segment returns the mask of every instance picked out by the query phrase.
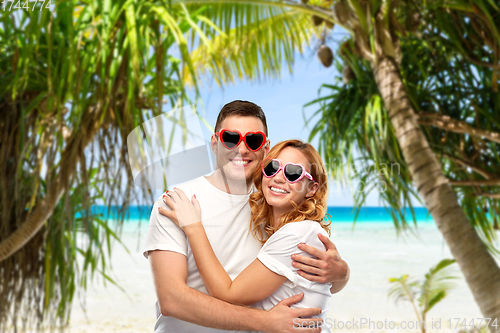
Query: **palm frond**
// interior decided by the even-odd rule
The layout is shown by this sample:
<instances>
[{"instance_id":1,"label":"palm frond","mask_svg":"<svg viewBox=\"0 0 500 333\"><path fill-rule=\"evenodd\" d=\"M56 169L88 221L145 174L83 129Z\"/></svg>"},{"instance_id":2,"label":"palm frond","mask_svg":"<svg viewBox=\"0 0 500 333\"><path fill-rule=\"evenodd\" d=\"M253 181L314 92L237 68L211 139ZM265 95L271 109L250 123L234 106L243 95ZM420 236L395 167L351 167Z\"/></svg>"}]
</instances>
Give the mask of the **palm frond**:
<instances>
[{"instance_id":1,"label":"palm frond","mask_svg":"<svg viewBox=\"0 0 500 333\"><path fill-rule=\"evenodd\" d=\"M422 284L420 297L418 299L419 305L424 313L428 312L432 307L445 297L447 292L455 286L451 281L459 278L453 275L449 266L457 262L453 259L444 259L435 266L430 269L428 273L426 273L425 278Z\"/></svg>"},{"instance_id":2,"label":"palm frond","mask_svg":"<svg viewBox=\"0 0 500 333\"><path fill-rule=\"evenodd\" d=\"M256 79L268 76L278 76L282 66L287 65L290 72L294 61L295 50L302 52L304 47L311 40L314 33L314 28L310 20L310 15L297 10L284 10L280 8L268 7L260 8L251 13L250 18L241 13L237 16L234 8L221 16L230 16L237 22L235 27L225 31L217 31L218 35L209 43L203 43L191 53L193 64L198 76L204 75L205 77L213 79L220 85L227 82L231 83L238 79ZM224 25L224 22L213 22L208 19L215 14L204 11L201 22ZM185 79L188 83L192 81L192 75L185 75Z\"/></svg>"}]
</instances>

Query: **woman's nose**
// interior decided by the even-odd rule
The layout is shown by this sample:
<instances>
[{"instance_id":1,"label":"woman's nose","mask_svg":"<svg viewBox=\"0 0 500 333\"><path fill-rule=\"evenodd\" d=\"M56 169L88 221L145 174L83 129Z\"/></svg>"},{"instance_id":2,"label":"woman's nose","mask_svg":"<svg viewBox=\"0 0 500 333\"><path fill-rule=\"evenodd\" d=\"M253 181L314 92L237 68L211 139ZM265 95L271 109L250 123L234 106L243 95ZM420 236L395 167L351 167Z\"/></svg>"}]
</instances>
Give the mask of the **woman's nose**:
<instances>
[{"instance_id":1,"label":"woman's nose","mask_svg":"<svg viewBox=\"0 0 500 333\"><path fill-rule=\"evenodd\" d=\"M278 183L284 183L286 181L283 175L283 170L280 170L274 177L274 181Z\"/></svg>"}]
</instances>

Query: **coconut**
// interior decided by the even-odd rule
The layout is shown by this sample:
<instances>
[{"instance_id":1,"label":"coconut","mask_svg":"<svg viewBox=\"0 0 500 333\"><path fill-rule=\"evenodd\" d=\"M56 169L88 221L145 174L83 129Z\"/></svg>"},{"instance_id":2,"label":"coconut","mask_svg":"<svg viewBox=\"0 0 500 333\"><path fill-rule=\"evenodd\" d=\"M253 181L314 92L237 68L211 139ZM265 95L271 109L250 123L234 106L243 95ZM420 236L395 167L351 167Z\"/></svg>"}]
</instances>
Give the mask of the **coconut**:
<instances>
[{"instance_id":1,"label":"coconut","mask_svg":"<svg viewBox=\"0 0 500 333\"><path fill-rule=\"evenodd\" d=\"M316 26L320 26L323 22L324 21L323 18L320 17L315 15L312 15L312 21L315 27Z\"/></svg>"},{"instance_id":2,"label":"coconut","mask_svg":"<svg viewBox=\"0 0 500 333\"><path fill-rule=\"evenodd\" d=\"M350 10L349 5L344 1L342 0L335 2L333 10L335 19L342 25L344 25L348 22L350 15Z\"/></svg>"},{"instance_id":3,"label":"coconut","mask_svg":"<svg viewBox=\"0 0 500 333\"><path fill-rule=\"evenodd\" d=\"M347 64L345 64L342 71L342 77L345 84L348 84L351 80L355 78L355 74L351 67Z\"/></svg>"},{"instance_id":4,"label":"coconut","mask_svg":"<svg viewBox=\"0 0 500 333\"><path fill-rule=\"evenodd\" d=\"M333 54L332 50L327 46L325 45L321 45L318 51L318 57L321 62L325 67L329 67L332 65L334 57Z\"/></svg>"},{"instance_id":5,"label":"coconut","mask_svg":"<svg viewBox=\"0 0 500 333\"><path fill-rule=\"evenodd\" d=\"M361 53L358 46L353 42L349 40L348 40L344 42L343 42L340 47L340 53L343 57L347 57L351 55L357 56L361 56Z\"/></svg>"},{"instance_id":6,"label":"coconut","mask_svg":"<svg viewBox=\"0 0 500 333\"><path fill-rule=\"evenodd\" d=\"M332 30L334 27L334 23L333 23L330 21L325 21L325 25L328 29Z\"/></svg>"},{"instance_id":7,"label":"coconut","mask_svg":"<svg viewBox=\"0 0 500 333\"><path fill-rule=\"evenodd\" d=\"M340 47L340 52L339 52L342 57L348 57L353 54L353 48L351 44L353 42L349 40L347 40L341 44Z\"/></svg>"}]
</instances>

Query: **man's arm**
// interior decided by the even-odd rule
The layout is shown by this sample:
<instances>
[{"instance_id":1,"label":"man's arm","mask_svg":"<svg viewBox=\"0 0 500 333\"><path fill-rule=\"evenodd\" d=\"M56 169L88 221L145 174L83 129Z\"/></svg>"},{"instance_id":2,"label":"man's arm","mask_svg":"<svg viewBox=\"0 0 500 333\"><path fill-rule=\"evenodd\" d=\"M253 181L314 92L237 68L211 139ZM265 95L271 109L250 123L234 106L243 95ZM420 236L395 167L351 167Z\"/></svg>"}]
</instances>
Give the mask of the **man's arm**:
<instances>
[{"instance_id":1,"label":"man's arm","mask_svg":"<svg viewBox=\"0 0 500 333\"><path fill-rule=\"evenodd\" d=\"M309 329L307 323L321 320L315 319L295 319L301 317L306 317L319 314L321 310L316 308L306 309L290 309L290 305L300 301L304 294L296 295L281 302L269 311L265 311L248 307L239 306L227 303L195 290L186 285L187 273L187 262L185 256L177 252L157 250L149 252L149 258L161 313L165 316L170 316L202 326L228 330L249 330L267 332L298 332L318 332L322 329ZM303 323L306 328L300 330L297 325Z\"/></svg>"},{"instance_id":2,"label":"man's arm","mask_svg":"<svg viewBox=\"0 0 500 333\"><path fill-rule=\"evenodd\" d=\"M292 265L299 269L298 274L311 281L323 283L330 282L332 285L329 291L333 294L342 290L348 282L350 275L350 271L349 267L345 261L341 259L336 247L332 241L327 237L318 233L318 237L325 246L327 250L325 251L320 250L306 244L299 244L298 247L303 250L316 257L316 259L300 255L292 255L293 260Z\"/></svg>"}]
</instances>

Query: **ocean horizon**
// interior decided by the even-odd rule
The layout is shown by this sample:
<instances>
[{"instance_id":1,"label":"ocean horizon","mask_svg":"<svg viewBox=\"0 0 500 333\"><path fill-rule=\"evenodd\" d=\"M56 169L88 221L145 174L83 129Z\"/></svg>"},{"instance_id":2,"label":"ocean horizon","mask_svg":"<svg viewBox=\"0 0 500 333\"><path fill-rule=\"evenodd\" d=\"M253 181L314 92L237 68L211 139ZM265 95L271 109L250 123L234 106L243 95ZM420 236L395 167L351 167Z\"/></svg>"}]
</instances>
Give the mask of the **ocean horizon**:
<instances>
[{"instance_id":1,"label":"ocean horizon","mask_svg":"<svg viewBox=\"0 0 500 333\"><path fill-rule=\"evenodd\" d=\"M388 209L384 207L367 206L360 209L355 223L394 223L393 217ZM353 223L355 216L355 207L349 206L328 206L327 212L331 217L333 222L340 222ZM134 205L136 206L129 206L125 214L125 221L130 222L143 220L148 220L153 206L142 205L142 206ZM120 206L111 206L108 210L107 206L99 205L101 206L93 206L91 210L91 214L100 214L107 219L117 219ZM416 221L420 223L434 223L433 219L425 207L414 207L413 210ZM413 219L410 208L404 208L404 218L408 224L413 224ZM398 221L402 221L395 211L394 213L397 217Z\"/></svg>"}]
</instances>

